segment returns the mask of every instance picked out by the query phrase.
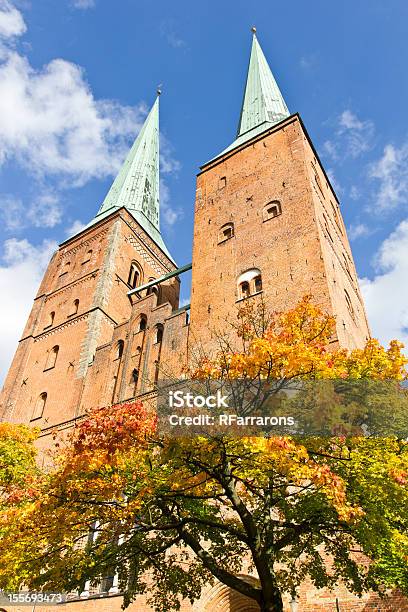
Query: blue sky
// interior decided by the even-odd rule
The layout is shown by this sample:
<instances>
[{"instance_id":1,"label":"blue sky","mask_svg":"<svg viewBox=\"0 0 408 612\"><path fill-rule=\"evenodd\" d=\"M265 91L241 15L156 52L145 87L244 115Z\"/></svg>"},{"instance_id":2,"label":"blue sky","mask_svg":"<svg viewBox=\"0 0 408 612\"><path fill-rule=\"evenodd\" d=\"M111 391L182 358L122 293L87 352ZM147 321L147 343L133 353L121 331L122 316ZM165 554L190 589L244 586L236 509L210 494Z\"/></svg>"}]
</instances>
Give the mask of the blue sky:
<instances>
[{"instance_id":1,"label":"blue sky","mask_svg":"<svg viewBox=\"0 0 408 612\"><path fill-rule=\"evenodd\" d=\"M232 142L237 125L251 42L250 26L257 25L258 37L291 112L299 111L337 190L365 296L372 332L386 342L393 336L408 340L408 97L406 25L408 21L407 0L344 0L340 3L315 0L276 4L269 0L213 2L110 0L0 0L0 288L2 296L0 324L1 344L0 373L7 369L44 268L55 245L94 216L154 97L157 85L162 83L161 114L162 146L162 230L170 251L180 265L190 262L196 172L198 167Z\"/></svg>"}]
</instances>

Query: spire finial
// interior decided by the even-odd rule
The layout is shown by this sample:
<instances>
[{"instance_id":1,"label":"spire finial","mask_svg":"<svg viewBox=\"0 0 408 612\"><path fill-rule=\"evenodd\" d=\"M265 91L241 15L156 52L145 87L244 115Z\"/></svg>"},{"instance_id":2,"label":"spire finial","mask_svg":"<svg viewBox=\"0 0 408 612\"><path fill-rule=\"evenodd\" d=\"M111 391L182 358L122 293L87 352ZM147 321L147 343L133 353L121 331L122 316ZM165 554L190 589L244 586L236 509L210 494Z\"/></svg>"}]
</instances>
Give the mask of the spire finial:
<instances>
[{"instance_id":1,"label":"spire finial","mask_svg":"<svg viewBox=\"0 0 408 612\"><path fill-rule=\"evenodd\" d=\"M257 29L255 28L257 27L253 26L251 28L251 32L254 34L256 34Z\"/></svg>"},{"instance_id":2,"label":"spire finial","mask_svg":"<svg viewBox=\"0 0 408 612\"><path fill-rule=\"evenodd\" d=\"M159 84L157 87L156 92L158 97L159 96L162 94L162 84Z\"/></svg>"}]
</instances>

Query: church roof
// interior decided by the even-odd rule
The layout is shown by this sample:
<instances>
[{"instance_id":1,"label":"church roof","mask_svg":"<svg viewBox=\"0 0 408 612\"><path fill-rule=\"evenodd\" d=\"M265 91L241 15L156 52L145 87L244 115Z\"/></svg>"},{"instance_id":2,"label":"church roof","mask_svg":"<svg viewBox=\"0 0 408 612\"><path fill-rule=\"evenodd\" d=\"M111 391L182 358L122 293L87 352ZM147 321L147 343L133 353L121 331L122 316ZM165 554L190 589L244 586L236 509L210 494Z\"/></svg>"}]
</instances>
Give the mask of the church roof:
<instances>
[{"instance_id":1,"label":"church roof","mask_svg":"<svg viewBox=\"0 0 408 612\"><path fill-rule=\"evenodd\" d=\"M158 95L143 125L120 170L93 220L89 223L87 227L91 226L122 207L128 211L166 255L173 261L165 245L160 231L159 170L159 95Z\"/></svg>"},{"instance_id":2,"label":"church roof","mask_svg":"<svg viewBox=\"0 0 408 612\"><path fill-rule=\"evenodd\" d=\"M288 108L277 84L256 36L256 29L252 27L253 35L251 52L239 123L236 138L232 144L223 151L220 156L239 146L270 127L290 116Z\"/></svg>"}]
</instances>

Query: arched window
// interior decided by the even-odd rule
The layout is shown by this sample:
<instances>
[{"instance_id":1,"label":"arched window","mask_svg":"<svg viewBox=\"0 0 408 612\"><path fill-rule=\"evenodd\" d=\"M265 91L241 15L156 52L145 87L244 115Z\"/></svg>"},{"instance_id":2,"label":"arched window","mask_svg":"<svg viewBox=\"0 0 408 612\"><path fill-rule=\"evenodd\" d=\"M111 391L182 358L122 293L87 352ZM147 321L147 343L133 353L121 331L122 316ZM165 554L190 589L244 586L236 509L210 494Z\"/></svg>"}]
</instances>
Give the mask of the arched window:
<instances>
[{"instance_id":1,"label":"arched window","mask_svg":"<svg viewBox=\"0 0 408 612\"><path fill-rule=\"evenodd\" d=\"M44 328L45 329L52 326L54 322L55 316L55 311L51 311L49 315L48 321Z\"/></svg>"},{"instance_id":2,"label":"arched window","mask_svg":"<svg viewBox=\"0 0 408 612\"><path fill-rule=\"evenodd\" d=\"M137 369L133 369L131 379L131 384L133 384L134 389L133 393L135 396L137 391L137 387L139 376L139 372Z\"/></svg>"},{"instance_id":3,"label":"arched window","mask_svg":"<svg viewBox=\"0 0 408 612\"><path fill-rule=\"evenodd\" d=\"M147 319L146 315L141 314L143 315L140 316L139 331L145 331L147 326Z\"/></svg>"},{"instance_id":4,"label":"arched window","mask_svg":"<svg viewBox=\"0 0 408 612\"><path fill-rule=\"evenodd\" d=\"M124 342L123 340L119 340L116 347L116 359L121 359L121 358L123 354L124 346Z\"/></svg>"},{"instance_id":5,"label":"arched window","mask_svg":"<svg viewBox=\"0 0 408 612\"><path fill-rule=\"evenodd\" d=\"M162 342L164 329L162 324L158 324L156 327L156 343L160 343Z\"/></svg>"},{"instance_id":6,"label":"arched window","mask_svg":"<svg viewBox=\"0 0 408 612\"><path fill-rule=\"evenodd\" d=\"M218 242L220 243L225 241L233 237L234 235L234 225L232 221L221 226L219 233L219 237Z\"/></svg>"},{"instance_id":7,"label":"arched window","mask_svg":"<svg viewBox=\"0 0 408 612\"><path fill-rule=\"evenodd\" d=\"M158 300L159 292L159 288L156 286L154 285L147 288L146 295L150 295L154 294ZM150 282L156 279L152 278L148 280Z\"/></svg>"},{"instance_id":8,"label":"arched window","mask_svg":"<svg viewBox=\"0 0 408 612\"><path fill-rule=\"evenodd\" d=\"M237 280L238 292L238 299L244 299L249 297L262 291L262 277L260 269L253 268L253 269L248 270L239 276Z\"/></svg>"},{"instance_id":9,"label":"arched window","mask_svg":"<svg viewBox=\"0 0 408 612\"><path fill-rule=\"evenodd\" d=\"M154 371L154 383L157 383L159 377L160 369L160 365L158 360L155 360L154 365L155 370Z\"/></svg>"},{"instance_id":10,"label":"arched window","mask_svg":"<svg viewBox=\"0 0 408 612\"><path fill-rule=\"evenodd\" d=\"M263 221L267 221L268 220L276 217L282 214L282 207L280 202L276 200L273 200L264 206L263 211Z\"/></svg>"},{"instance_id":11,"label":"arched window","mask_svg":"<svg viewBox=\"0 0 408 612\"><path fill-rule=\"evenodd\" d=\"M59 349L59 345L55 345L48 353L45 368L43 369L47 370L51 369L55 367L58 355Z\"/></svg>"},{"instance_id":12,"label":"arched window","mask_svg":"<svg viewBox=\"0 0 408 612\"><path fill-rule=\"evenodd\" d=\"M141 280L141 270L139 266L136 262L132 262L130 267L128 279L128 285L133 289L137 287L140 284Z\"/></svg>"},{"instance_id":13,"label":"arched window","mask_svg":"<svg viewBox=\"0 0 408 612\"><path fill-rule=\"evenodd\" d=\"M47 399L47 393L43 391L37 399L31 419L32 420L38 419L42 417L43 415Z\"/></svg>"},{"instance_id":14,"label":"arched window","mask_svg":"<svg viewBox=\"0 0 408 612\"><path fill-rule=\"evenodd\" d=\"M347 306L349 312L353 319L355 316L355 314L351 299L347 291L345 290L344 289L345 298Z\"/></svg>"}]
</instances>

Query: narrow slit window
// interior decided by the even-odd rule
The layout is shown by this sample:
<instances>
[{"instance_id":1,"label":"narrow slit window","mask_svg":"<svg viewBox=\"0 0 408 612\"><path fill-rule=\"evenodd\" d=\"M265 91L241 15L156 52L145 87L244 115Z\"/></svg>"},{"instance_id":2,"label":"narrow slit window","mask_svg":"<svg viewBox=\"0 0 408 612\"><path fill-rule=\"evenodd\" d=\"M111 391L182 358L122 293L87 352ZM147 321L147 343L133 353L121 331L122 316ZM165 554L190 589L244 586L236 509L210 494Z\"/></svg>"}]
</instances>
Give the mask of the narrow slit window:
<instances>
[{"instance_id":1,"label":"narrow slit window","mask_svg":"<svg viewBox=\"0 0 408 612\"><path fill-rule=\"evenodd\" d=\"M329 227L327 219L325 215L323 215L324 223L325 230L331 242L333 242L333 239L331 233L329 229Z\"/></svg>"},{"instance_id":2,"label":"narrow slit window","mask_svg":"<svg viewBox=\"0 0 408 612\"><path fill-rule=\"evenodd\" d=\"M159 324L156 329L156 343L161 343L163 338L163 334L164 330L163 325Z\"/></svg>"},{"instance_id":3,"label":"narrow slit window","mask_svg":"<svg viewBox=\"0 0 408 612\"><path fill-rule=\"evenodd\" d=\"M42 417L43 416L46 403L47 399L47 394L48 393L45 392L41 393L36 402L33 413L31 419L32 420L38 419Z\"/></svg>"},{"instance_id":4,"label":"narrow slit window","mask_svg":"<svg viewBox=\"0 0 408 612\"><path fill-rule=\"evenodd\" d=\"M347 272L350 277L351 279L352 277L352 276L350 268L348 259L344 253L343 254L343 259L345 267Z\"/></svg>"},{"instance_id":5,"label":"narrow slit window","mask_svg":"<svg viewBox=\"0 0 408 612\"><path fill-rule=\"evenodd\" d=\"M55 312L53 310L49 315L48 321L44 328L45 329L52 326L54 323L55 316Z\"/></svg>"},{"instance_id":6,"label":"narrow slit window","mask_svg":"<svg viewBox=\"0 0 408 612\"><path fill-rule=\"evenodd\" d=\"M342 230L339 215L337 210L335 206L332 201L330 201L332 208L334 218L337 226L341 233L343 233Z\"/></svg>"},{"instance_id":7,"label":"narrow slit window","mask_svg":"<svg viewBox=\"0 0 408 612\"><path fill-rule=\"evenodd\" d=\"M123 354L124 346L124 342L123 340L119 340L117 344L116 353L116 359L121 359L121 358Z\"/></svg>"},{"instance_id":8,"label":"narrow slit window","mask_svg":"<svg viewBox=\"0 0 408 612\"><path fill-rule=\"evenodd\" d=\"M55 367L59 351L59 347L60 346L56 345L48 352L48 354L44 370L48 370L53 368Z\"/></svg>"},{"instance_id":9,"label":"narrow slit window","mask_svg":"<svg viewBox=\"0 0 408 612\"><path fill-rule=\"evenodd\" d=\"M348 310L354 320L355 314L354 310L350 296L346 290L344 290L345 298Z\"/></svg>"}]
</instances>

